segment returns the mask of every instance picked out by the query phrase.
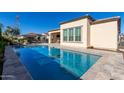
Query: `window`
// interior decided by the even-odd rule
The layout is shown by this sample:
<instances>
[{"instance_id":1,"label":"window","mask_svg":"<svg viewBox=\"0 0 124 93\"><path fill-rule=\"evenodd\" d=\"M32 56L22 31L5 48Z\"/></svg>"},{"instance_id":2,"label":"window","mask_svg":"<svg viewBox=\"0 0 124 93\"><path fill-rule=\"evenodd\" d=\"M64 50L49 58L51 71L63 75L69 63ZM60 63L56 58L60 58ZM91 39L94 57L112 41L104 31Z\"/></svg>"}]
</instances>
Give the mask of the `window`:
<instances>
[{"instance_id":1,"label":"window","mask_svg":"<svg viewBox=\"0 0 124 93\"><path fill-rule=\"evenodd\" d=\"M64 29L63 34L63 41L67 41L67 29Z\"/></svg>"},{"instance_id":2,"label":"window","mask_svg":"<svg viewBox=\"0 0 124 93\"><path fill-rule=\"evenodd\" d=\"M69 30L69 41L73 41L74 37L73 39L74 31L74 30L75 29L71 28Z\"/></svg>"},{"instance_id":3,"label":"window","mask_svg":"<svg viewBox=\"0 0 124 93\"><path fill-rule=\"evenodd\" d=\"M79 41L81 41L81 27L75 27L73 28L64 29L63 32L63 41L74 41L72 42L76 41L74 42Z\"/></svg>"},{"instance_id":4,"label":"window","mask_svg":"<svg viewBox=\"0 0 124 93\"><path fill-rule=\"evenodd\" d=\"M81 27L76 27L75 30L75 41L81 41Z\"/></svg>"}]
</instances>

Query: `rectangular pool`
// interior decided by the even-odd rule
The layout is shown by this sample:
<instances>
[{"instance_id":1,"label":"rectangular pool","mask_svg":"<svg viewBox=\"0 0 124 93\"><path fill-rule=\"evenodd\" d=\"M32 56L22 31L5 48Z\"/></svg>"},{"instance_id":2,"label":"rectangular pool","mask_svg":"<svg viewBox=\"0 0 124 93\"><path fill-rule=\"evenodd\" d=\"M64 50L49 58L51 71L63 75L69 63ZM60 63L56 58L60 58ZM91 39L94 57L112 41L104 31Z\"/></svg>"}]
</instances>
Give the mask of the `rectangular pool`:
<instances>
[{"instance_id":1,"label":"rectangular pool","mask_svg":"<svg viewBox=\"0 0 124 93\"><path fill-rule=\"evenodd\" d=\"M31 75L34 80L76 80L80 79L81 76L98 60L101 56L84 53L76 52L73 51L60 49L52 47L46 46L34 46L32 47L28 47L14 48L14 49L20 60L23 65L24 63L24 65Z\"/></svg>"}]
</instances>

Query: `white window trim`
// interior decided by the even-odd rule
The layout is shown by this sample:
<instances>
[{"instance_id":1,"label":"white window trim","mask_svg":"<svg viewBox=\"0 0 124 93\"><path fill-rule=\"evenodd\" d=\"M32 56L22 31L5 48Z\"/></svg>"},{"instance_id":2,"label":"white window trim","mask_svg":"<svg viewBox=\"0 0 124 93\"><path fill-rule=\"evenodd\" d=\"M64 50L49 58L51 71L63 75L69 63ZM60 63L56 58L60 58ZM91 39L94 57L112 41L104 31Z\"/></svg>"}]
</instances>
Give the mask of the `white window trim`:
<instances>
[{"instance_id":1,"label":"white window trim","mask_svg":"<svg viewBox=\"0 0 124 93\"><path fill-rule=\"evenodd\" d=\"M82 35L83 34L83 30L82 27L83 27L82 25L81 26L75 26L75 27L66 28L67 29L67 41L64 41L64 39L63 39L63 42L65 42L65 43L84 43L82 42L82 37L83 35ZM81 28L81 40L80 41L75 41L75 33L76 32L75 29L76 29L76 27L80 27ZM69 41L69 29L72 28L74 29L74 34L73 34L73 41ZM65 38L63 37L63 38ZM64 29L63 30L64 30Z\"/></svg>"}]
</instances>

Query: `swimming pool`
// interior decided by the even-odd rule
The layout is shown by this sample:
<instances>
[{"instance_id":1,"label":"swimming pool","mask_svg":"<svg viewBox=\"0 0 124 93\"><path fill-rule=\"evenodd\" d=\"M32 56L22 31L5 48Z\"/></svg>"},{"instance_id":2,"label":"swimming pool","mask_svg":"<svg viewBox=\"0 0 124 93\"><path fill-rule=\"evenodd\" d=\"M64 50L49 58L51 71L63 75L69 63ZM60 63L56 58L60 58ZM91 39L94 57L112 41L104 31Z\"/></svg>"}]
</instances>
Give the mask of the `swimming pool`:
<instances>
[{"instance_id":1,"label":"swimming pool","mask_svg":"<svg viewBox=\"0 0 124 93\"><path fill-rule=\"evenodd\" d=\"M92 65L96 63L96 62L101 56L84 53L74 52L75 51L65 50L61 49L47 46L35 46L31 47L27 47L15 48L14 49L20 60L23 65L24 63L24 65L31 75L33 79L38 80L76 80L80 79L80 78Z\"/></svg>"}]
</instances>

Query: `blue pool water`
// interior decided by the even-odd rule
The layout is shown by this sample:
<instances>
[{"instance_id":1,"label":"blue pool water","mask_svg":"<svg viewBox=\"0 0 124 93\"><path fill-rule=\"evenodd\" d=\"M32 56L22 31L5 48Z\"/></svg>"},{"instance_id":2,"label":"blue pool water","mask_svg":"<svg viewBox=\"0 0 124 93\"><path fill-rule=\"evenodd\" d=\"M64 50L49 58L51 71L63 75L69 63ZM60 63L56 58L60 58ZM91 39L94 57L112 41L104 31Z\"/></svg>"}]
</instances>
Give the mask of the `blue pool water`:
<instances>
[{"instance_id":1,"label":"blue pool water","mask_svg":"<svg viewBox=\"0 0 124 93\"><path fill-rule=\"evenodd\" d=\"M16 48L14 49L16 52L22 63L27 69L31 75L33 79L38 80L76 80L80 78L96 61L100 58L100 56L84 53L80 53L72 51L59 49L51 47L45 46L36 46L34 47L26 47Z\"/></svg>"}]
</instances>

